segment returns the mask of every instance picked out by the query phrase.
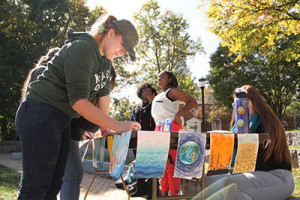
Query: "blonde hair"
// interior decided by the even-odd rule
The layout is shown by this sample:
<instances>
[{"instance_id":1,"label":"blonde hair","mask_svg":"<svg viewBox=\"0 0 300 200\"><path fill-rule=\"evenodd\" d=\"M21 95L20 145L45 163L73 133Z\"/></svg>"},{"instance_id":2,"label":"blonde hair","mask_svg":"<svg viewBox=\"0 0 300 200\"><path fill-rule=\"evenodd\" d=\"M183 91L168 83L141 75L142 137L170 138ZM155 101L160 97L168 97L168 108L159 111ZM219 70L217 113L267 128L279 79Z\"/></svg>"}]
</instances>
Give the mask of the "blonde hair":
<instances>
[{"instance_id":1,"label":"blonde hair","mask_svg":"<svg viewBox=\"0 0 300 200\"><path fill-rule=\"evenodd\" d=\"M110 29L114 29L116 34L116 35L120 35L121 33L111 22L117 18L111 15L106 14L101 16L100 16L92 26L90 31L89 32L90 35L95 39L98 44L101 43L104 37Z\"/></svg>"},{"instance_id":2,"label":"blonde hair","mask_svg":"<svg viewBox=\"0 0 300 200\"><path fill-rule=\"evenodd\" d=\"M37 68L41 66L43 66L47 67L47 63L54 57L55 53L59 51L60 49L59 47L55 47L48 50L47 54L41 57L40 58L34 68L32 68L28 74L28 75L23 85L21 92L21 97L20 101L21 103L24 99L26 95L28 90L28 86L31 79L32 72Z\"/></svg>"}]
</instances>

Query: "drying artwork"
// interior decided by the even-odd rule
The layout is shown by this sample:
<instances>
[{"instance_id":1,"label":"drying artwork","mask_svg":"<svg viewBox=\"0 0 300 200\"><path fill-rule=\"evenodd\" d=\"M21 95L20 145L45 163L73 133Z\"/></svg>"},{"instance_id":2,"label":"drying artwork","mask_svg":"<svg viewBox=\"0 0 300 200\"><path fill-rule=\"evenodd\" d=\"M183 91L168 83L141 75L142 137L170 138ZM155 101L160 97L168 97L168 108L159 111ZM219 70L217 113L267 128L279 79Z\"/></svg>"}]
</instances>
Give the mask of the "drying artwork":
<instances>
[{"instance_id":1,"label":"drying artwork","mask_svg":"<svg viewBox=\"0 0 300 200\"><path fill-rule=\"evenodd\" d=\"M137 178L156 178L163 177L167 161L170 142L170 132L150 131L139 131L137 141L137 153L136 157L134 177Z\"/></svg>"},{"instance_id":2,"label":"drying artwork","mask_svg":"<svg viewBox=\"0 0 300 200\"><path fill-rule=\"evenodd\" d=\"M114 136L107 136L107 145L109 153L109 156L111 160L111 155L113 143L113 140Z\"/></svg>"},{"instance_id":3,"label":"drying artwork","mask_svg":"<svg viewBox=\"0 0 300 200\"><path fill-rule=\"evenodd\" d=\"M111 153L111 157L110 168L109 172L111 176L116 177L120 177L127 155L128 151L129 143L131 136L131 131L127 131L129 132L123 133L120 135L116 135L114 136L112 152Z\"/></svg>"},{"instance_id":4,"label":"drying artwork","mask_svg":"<svg viewBox=\"0 0 300 200\"><path fill-rule=\"evenodd\" d=\"M238 173L242 173L251 172L255 171L258 149L259 145L259 141L258 134L238 134L238 145L236 158L233 171L233 174Z\"/></svg>"},{"instance_id":5,"label":"drying artwork","mask_svg":"<svg viewBox=\"0 0 300 200\"><path fill-rule=\"evenodd\" d=\"M177 156L175 166L174 177L187 178L200 178L202 177L202 173L205 154L206 136L206 134L196 133L184 132L180 132L179 135L177 152Z\"/></svg>"},{"instance_id":6,"label":"drying artwork","mask_svg":"<svg viewBox=\"0 0 300 200\"><path fill-rule=\"evenodd\" d=\"M97 138L92 140L93 142L94 153L93 154L93 167L96 168L97 168L97 158L99 158L99 161L98 170L104 170L104 162L105 146L106 138L104 137L100 138Z\"/></svg>"},{"instance_id":7,"label":"drying artwork","mask_svg":"<svg viewBox=\"0 0 300 200\"><path fill-rule=\"evenodd\" d=\"M207 175L222 174L228 173L230 166L233 154L234 144L234 134L220 133L211 133L210 136L210 156L208 170Z\"/></svg>"}]
</instances>

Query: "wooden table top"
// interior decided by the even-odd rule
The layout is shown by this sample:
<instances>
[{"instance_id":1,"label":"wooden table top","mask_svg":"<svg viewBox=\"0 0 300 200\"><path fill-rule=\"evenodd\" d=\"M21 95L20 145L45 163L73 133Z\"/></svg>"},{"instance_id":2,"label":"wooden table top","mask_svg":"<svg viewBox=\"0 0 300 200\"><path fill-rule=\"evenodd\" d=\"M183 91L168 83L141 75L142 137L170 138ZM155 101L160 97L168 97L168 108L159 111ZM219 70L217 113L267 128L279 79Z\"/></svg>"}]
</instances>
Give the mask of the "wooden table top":
<instances>
[{"instance_id":1,"label":"wooden table top","mask_svg":"<svg viewBox=\"0 0 300 200\"><path fill-rule=\"evenodd\" d=\"M198 134L206 134L206 149L209 149L210 147L210 134L213 133L221 133L226 134L231 133L228 131L211 131L207 132L202 132ZM178 141L178 132L171 132L170 149L177 149ZM131 138L129 146L130 149L136 149L137 143L137 139L138 131L132 131ZM262 133L264 134L259 134L259 143L262 143L270 138L268 133ZM235 144L236 146L237 135L239 134L234 134L235 140ZM146 130L145 132L147 132ZM240 134L242 134L241 132ZM252 132L251 134L253 134Z\"/></svg>"}]
</instances>

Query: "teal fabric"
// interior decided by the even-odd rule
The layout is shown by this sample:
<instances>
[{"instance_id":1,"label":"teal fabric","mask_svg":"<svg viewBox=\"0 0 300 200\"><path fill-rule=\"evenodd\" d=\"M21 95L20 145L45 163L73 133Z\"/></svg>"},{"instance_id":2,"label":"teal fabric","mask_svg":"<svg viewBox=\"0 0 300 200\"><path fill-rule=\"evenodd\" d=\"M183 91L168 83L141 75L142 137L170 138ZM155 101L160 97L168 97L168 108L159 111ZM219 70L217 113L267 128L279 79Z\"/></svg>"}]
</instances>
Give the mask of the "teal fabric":
<instances>
[{"instance_id":1,"label":"teal fabric","mask_svg":"<svg viewBox=\"0 0 300 200\"><path fill-rule=\"evenodd\" d=\"M256 132L258 127L261 123L260 117L256 111L255 114L251 117L250 121L250 125L251 133L255 133Z\"/></svg>"},{"instance_id":2,"label":"teal fabric","mask_svg":"<svg viewBox=\"0 0 300 200\"><path fill-rule=\"evenodd\" d=\"M235 124L234 124L231 130L232 133L236 133L235 128Z\"/></svg>"}]
</instances>

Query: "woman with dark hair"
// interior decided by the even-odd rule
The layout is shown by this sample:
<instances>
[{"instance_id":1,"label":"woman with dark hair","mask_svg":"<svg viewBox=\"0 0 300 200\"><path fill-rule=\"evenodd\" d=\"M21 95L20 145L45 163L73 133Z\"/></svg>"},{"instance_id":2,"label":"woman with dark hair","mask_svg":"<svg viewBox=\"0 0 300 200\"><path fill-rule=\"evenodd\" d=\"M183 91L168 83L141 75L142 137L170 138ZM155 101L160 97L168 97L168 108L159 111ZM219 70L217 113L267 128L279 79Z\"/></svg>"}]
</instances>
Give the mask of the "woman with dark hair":
<instances>
[{"instance_id":1,"label":"woman with dark hair","mask_svg":"<svg viewBox=\"0 0 300 200\"><path fill-rule=\"evenodd\" d=\"M137 91L137 95L142 101L134 106L133 112L134 116L133 115L131 119L131 120L135 120L134 119L133 117L135 117L136 121L140 123L141 125L141 130L152 130L152 132L155 128L155 124L154 120L151 115L151 112L152 102L157 93L156 89L150 84L148 83L144 83L138 87Z\"/></svg>"},{"instance_id":2,"label":"woman with dark hair","mask_svg":"<svg viewBox=\"0 0 300 200\"><path fill-rule=\"evenodd\" d=\"M281 200L288 199L293 192L294 188L294 182L291 167L292 159L288 147L284 128L281 122L271 108L266 102L256 88L250 85L246 85L242 87L247 91L247 97L249 100L250 128L252 133L268 133L270 137L269 141L263 144L260 144L256 163L256 167L254 172L228 175L212 187L204 192L206 198L212 199L245 200ZM235 134L234 112L233 112L231 124L232 130ZM193 199L201 199L199 196Z\"/></svg>"},{"instance_id":3,"label":"woman with dark hair","mask_svg":"<svg viewBox=\"0 0 300 200\"><path fill-rule=\"evenodd\" d=\"M178 131L182 128L184 124L183 119L183 115L190 111L190 110L196 106L197 102L194 98L187 93L182 90L178 88L178 84L177 79L174 74L170 71L162 71L158 76L158 85L163 91L154 98L151 113L158 127L159 123L171 118L173 119L172 126L172 131ZM180 187L180 178L175 178L173 177L175 166L177 151L175 150L171 150L170 149L165 172L164 176L161 180L161 190L162 196L168 196L169 190L171 195L178 195ZM179 102L181 101L185 102L185 106L179 109ZM158 128L155 129L158 130Z\"/></svg>"},{"instance_id":4,"label":"woman with dark hair","mask_svg":"<svg viewBox=\"0 0 300 200\"><path fill-rule=\"evenodd\" d=\"M142 100L141 102L136 104L133 108L133 116L131 116L131 120L133 121L135 120L141 124L141 130L143 130L154 131L155 127L156 127L155 122L151 114L152 102L157 93L156 89L149 83L144 83L140 85L139 85L137 89L137 96ZM137 189L130 193L130 196L135 197L147 196L147 200L152 198L152 179L148 179L141 178L137 179L136 180L135 187ZM122 183L120 179L115 183L120 184ZM136 155L136 150L133 150L133 153L135 157Z\"/></svg>"},{"instance_id":5,"label":"woman with dark hair","mask_svg":"<svg viewBox=\"0 0 300 200\"><path fill-rule=\"evenodd\" d=\"M287 144L285 131L281 122L271 108L265 101L257 89L250 85L246 85L242 87L247 91L247 97L249 100L250 128L252 133L269 133L270 137L270 141L259 147L255 171L251 173L251 177L244 174L233 175L226 180L225 185L236 184L237 186L237 191L235 199L265 199L263 200L286 199L291 195L294 189L294 182L291 169L292 158ZM235 130L234 126L234 116L233 114L231 124L232 130Z\"/></svg>"},{"instance_id":6,"label":"woman with dark hair","mask_svg":"<svg viewBox=\"0 0 300 200\"><path fill-rule=\"evenodd\" d=\"M140 129L140 124L137 122L124 122L118 121L108 116L109 102L111 60L122 55L127 51L131 59L135 60L134 48L138 41L138 35L136 30L132 23L127 20L119 20L112 16L107 15L103 18L99 18L92 27L90 33L76 32L72 30L68 30L67 35L68 38L66 43L48 64L42 75L38 76L37 80L29 84L30 89L26 97L19 106L16 116L16 126L21 142L22 149L23 181L18 199L56 199L57 194L61 188L62 180L66 164L68 154L71 132L71 120L81 116L93 123L102 127L103 133L108 128L118 133L122 133L127 131ZM102 101L97 103L96 106L91 103L92 99L97 98L102 97Z\"/></svg>"}]
</instances>

